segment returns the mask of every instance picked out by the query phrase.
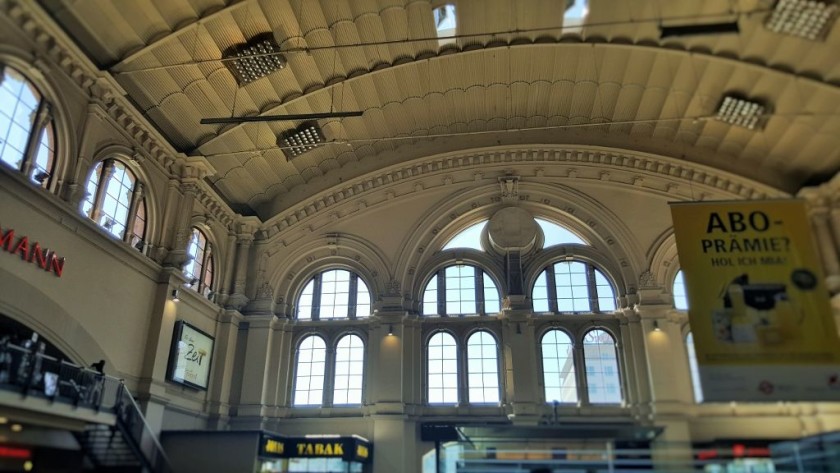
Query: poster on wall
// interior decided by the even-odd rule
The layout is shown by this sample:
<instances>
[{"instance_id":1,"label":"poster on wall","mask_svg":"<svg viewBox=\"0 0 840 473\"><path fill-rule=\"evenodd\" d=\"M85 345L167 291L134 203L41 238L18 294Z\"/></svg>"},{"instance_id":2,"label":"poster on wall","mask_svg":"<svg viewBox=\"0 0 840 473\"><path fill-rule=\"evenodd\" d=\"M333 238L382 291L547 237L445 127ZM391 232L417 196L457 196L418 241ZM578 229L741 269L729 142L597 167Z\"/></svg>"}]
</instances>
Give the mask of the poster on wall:
<instances>
[{"instance_id":1,"label":"poster on wall","mask_svg":"<svg viewBox=\"0 0 840 473\"><path fill-rule=\"evenodd\" d=\"M689 304L689 320L694 339L704 399L708 401L803 401L840 400L840 347L818 254L811 233L805 203L801 200L765 200L761 201L737 201L670 203L680 264L683 271Z\"/></svg>"},{"instance_id":2,"label":"poster on wall","mask_svg":"<svg viewBox=\"0 0 840 473\"><path fill-rule=\"evenodd\" d=\"M169 360L167 380L178 383L194 388L206 390L209 383L210 368L214 344L214 339L204 332L183 321L177 321L175 326Z\"/></svg>"}]
</instances>

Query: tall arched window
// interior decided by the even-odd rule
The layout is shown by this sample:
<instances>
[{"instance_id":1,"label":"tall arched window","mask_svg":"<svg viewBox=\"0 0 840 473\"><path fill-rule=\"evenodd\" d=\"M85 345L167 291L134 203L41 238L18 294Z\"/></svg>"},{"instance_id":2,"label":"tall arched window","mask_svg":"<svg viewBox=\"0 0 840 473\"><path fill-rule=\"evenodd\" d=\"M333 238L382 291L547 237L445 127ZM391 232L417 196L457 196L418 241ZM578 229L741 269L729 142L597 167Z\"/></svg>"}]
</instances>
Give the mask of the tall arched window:
<instances>
[{"instance_id":1,"label":"tall arched window","mask_svg":"<svg viewBox=\"0 0 840 473\"><path fill-rule=\"evenodd\" d=\"M298 299L297 310L297 319L306 320L341 319L367 317L371 312L371 299L368 287L362 279L355 273L340 269L334 269L318 273L307 283Z\"/></svg>"},{"instance_id":2,"label":"tall arched window","mask_svg":"<svg viewBox=\"0 0 840 473\"><path fill-rule=\"evenodd\" d=\"M472 404L483 404L498 403L500 399L500 390L498 360L498 347L495 339L489 332L482 330L472 334L467 341L467 376L468 402Z\"/></svg>"},{"instance_id":3,"label":"tall arched window","mask_svg":"<svg viewBox=\"0 0 840 473\"><path fill-rule=\"evenodd\" d=\"M703 402L703 394L695 348L692 333L689 331L685 338L689 365L689 372L691 376L693 390L695 402L699 403Z\"/></svg>"},{"instance_id":4,"label":"tall arched window","mask_svg":"<svg viewBox=\"0 0 840 473\"><path fill-rule=\"evenodd\" d=\"M594 313L612 311L616 310L615 295L612 285L602 272L591 264L578 261L562 261L552 265L542 272L535 282L532 293L534 312L552 312L573 313L590 312Z\"/></svg>"},{"instance_id":5,"label":"tall arched window","mask_svg":"<svg viewBox=\"0 0 840 473\"><path fill-rule=\"evenodd\" d=\"M115 159L107 159L97 164L91 173L86 186L87 194L82 206L83 213L114 236L129 243L142 252L145 246L146 216L146 206L143 191L144 187L136 178L134 174L125 163Z\"/></svg>"},{"instance_id":6,"label":"tall arched window","mask_svg":"<svg viewBox=\"0 0 840 473\"><path fill-rule=\"evenodd\" d=\"M622 402L622 395L615 342L614 338L607 331L595 329L586 333L583 339L584 359L589 400L593 404L616 404Z\"/></svg>"},{"instance_id":7,"label":"tall arched window","mask_svg":"<svg viewBox=\"0 0 840 473\"><path fill-rule=\"evenodd\" d=\"M18 71L10 67L0 64L0 162L19 171L40 187L48 188L51 182L55 161L55 135L50 106L35 87Z\"/></svg>"},{"instance_id":8,"label":"tall arched window","mask_svg":"<svg viewBox=\"0 0 840 473\"><path fill-rule=\"evenodd\" d=\"M561 330L554 329L546 332L542 339L541 343L545 397L546 402L574 403L578 401L577 383L575 375L573 344L569 336Z\"/></svg>"},{"instance_id":9,"label":"tall arched window","mask_svg":"<svg viewBox=\"0 0 840 473\"><path fill-rule=\"evenodd\" d=\"M688 310L688 303L682 269L676 273L673 285L673 296L675 308L679 310Z\"/></svg>"},{"instance_id":10,"label":"tall arched window","mask_svg":"<svg viewBox=\"0 0 840 473\"><path fill-rule=\"evenodd\" d=\"M184 275L192 281L188 284L198 292L208 296L212 288L214 269L213 247L203 232L197 228L193 226L187 252L191 259L184 268Z\"/></svg>"},{"instance_id":11,"label":"tall arched window","mask_svg":"<svg viewBox=\"0 0 840 473\"><path fill-rule=\"evenodd\" d=\"M324 341L320 336L312 335L303 339L298 346L297 355L293 401L293 406L320 406L323 402L323 397L326 362L326 346Z\"/></svg>"},{"instance_id":12,"label":"tall arched window","mask_svg":"<svg viewBox=\"0 0 840 473\"><path fill-rule=\"evenodd\" d=\"M454 265L439 270L428 282L424 291L423 302L423 315L455 316L466 315L483 315L500 311L500 295L494 282L484 271L477 267L469 265Z\"/></svg>"},{"instance_id":13,"label":"tall arched window","mask_svg":"<svg viewBox=\"0 0 840 473\"><path fill-rule=\"evenodd\" d=\"M458 366L457 345L453 336L445 332L438 332L429 339L427 350L427 387L428 403L433 404L458 404Z\"/></svg>"},{"instance_id":14,"label":"tall arched window","mask_svg":"<svg viewBox=\"0 0 840 473\"><path fill-rule=\"evenodd\" d=\"M360 405L362 401L364 366L364 344L360 336L349 334L342 337L337 344L335 358L335 374L333 400L333 405Z\"/></svg>"}]
</instances>

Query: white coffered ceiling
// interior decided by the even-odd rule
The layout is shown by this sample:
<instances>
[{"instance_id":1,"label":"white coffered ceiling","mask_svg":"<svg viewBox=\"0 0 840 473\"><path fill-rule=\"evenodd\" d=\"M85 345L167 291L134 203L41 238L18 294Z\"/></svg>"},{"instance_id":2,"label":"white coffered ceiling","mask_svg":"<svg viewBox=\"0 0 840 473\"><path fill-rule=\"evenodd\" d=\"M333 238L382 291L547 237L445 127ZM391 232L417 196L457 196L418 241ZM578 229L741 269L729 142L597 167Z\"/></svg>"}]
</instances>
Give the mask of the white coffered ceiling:
<instances>
[{"instance_id":1,"label":"white coffered ceiling","mask_svg":"<svg viewBox=\"0 0 840 473\"><path fill-rule=\"evenodd\" d=\"M432 11L443 2L424 0L41 0L41 5L102 70L112 74L135 105L180 152L206 156L218 173L207 178L236 209L250 209L266 220L279 209L336 184L420 156L480 147L513 144L594 145L666 155L723 169L793 192L806 182L824 179L840 170L840 28L834 27L824 42L816 42L773 33L763 26L774 2L755 0L590 0L590 13L582 29L563 28L563 0L456 0L457 44L439 46ZM199 125L201 117L324 112L362 110L362 117L319 120L328 144L290 160L277 146L277 136L301 122L278 122L237 125ZM241 87L220 60L223 51L270 31L289 62L285 68ZM711 119L724 95L735 94L764 102L770 111L762 130L752 131ZM740 33L660 39L660 26L737 21Z\"/></svg>"}]
</instances>

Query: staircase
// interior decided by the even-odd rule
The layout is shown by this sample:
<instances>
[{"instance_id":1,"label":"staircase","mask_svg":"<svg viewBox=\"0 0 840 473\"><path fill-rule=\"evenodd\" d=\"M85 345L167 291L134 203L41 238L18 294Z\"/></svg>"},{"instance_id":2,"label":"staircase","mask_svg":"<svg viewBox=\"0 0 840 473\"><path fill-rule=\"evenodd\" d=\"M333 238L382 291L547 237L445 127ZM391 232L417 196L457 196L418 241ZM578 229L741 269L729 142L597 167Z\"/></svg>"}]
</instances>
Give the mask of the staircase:
<instances>
[{"instance_id":1,"label":"staircase","mask_svg":"<svg viewBox=\"0 0 840 473\"><path fill-rule=\"evenodd\" d=\"M127 443L123 434L117 426L110 426L103 424L88 424L84 431L75 435L85 455L86 465L91 471L106 472L141 472L144 468L134 448Z\"/></svg>"}]
</instances>

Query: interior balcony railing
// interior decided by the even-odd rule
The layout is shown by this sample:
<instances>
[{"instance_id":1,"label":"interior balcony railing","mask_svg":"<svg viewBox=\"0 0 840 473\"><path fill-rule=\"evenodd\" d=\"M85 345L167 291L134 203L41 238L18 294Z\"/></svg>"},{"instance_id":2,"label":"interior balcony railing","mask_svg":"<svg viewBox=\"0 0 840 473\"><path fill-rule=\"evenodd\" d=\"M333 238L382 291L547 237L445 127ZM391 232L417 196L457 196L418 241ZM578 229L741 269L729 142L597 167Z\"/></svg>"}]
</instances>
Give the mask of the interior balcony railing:
<instances>
[{"instance_id":1,"label":"interior balcony railing","mask_svg":"<svg viewBox=\"0 0 840 473\"><path fill-rule=\"evenodd\" d=\"M26 398L40 398L50 402L70 405L81 411L112 413L113 426L104 420L99 423L88 419L96 417L84 416L89 421L84 431L75 435L92 469L99 471L110 470L167 473L173 471L154 431L148 425L133 397L122 380L103 373L101 367L97 370L84 367L44 354L44 344L28 341L20 346L5 340L0 340L0 389L20 393L20 409L26 409Z\"/></svg>"}]
</instances>

